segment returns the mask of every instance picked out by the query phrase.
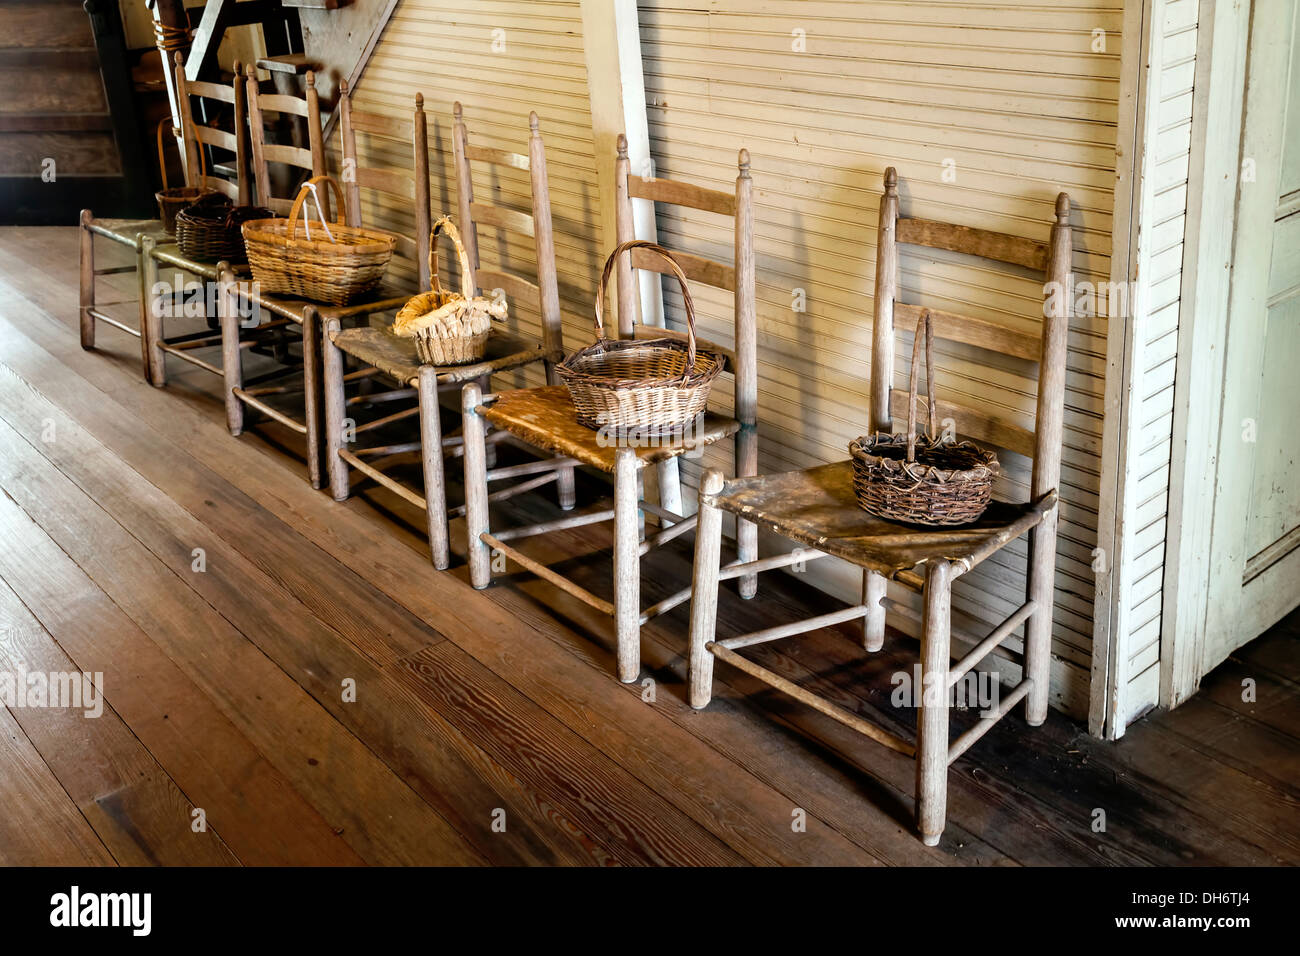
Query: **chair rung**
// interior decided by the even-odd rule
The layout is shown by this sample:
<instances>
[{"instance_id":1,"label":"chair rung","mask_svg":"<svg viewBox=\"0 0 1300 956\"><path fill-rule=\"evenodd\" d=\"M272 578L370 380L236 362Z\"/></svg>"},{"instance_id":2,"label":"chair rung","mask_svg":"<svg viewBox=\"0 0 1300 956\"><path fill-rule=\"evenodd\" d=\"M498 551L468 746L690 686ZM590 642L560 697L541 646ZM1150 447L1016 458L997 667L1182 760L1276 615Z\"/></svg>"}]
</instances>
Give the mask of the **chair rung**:
<instances>
[{"instance_id":1,"label":"chair rung","mask_svg":"<svg viewBox=\"0 0 1300 956\"><path fill-rule=\"evenodd\" d=\"M421 408L417 405L398 412L358 425L354 429L354 433L358 434L372 430L394 422L408 418L419 414Z\"/></svg>"},{"instance_id":2,"label":"chair rung","mask_svg":"<svg viewBox=\"0 0 1300 956\"><path fill-rule=\"evenodd\" d=\"M498 541L509 541L572 528L609 521L614 518L614 511L611 509L570 516L536 524L500 531L494 536Z\"/></svg>"},{"instance_id":3,"label":"chair rung","mask_svg":"<svg viewBox=\"0 0 1300 956\"><path fill-rule=\"evenodd\" d=\"M639 555L643 556L654 548L658 547L691 530L697 526L698 520L698 515L694 515L688 518L680 519L653 535L645 539L639 546Z\"/></svg>"},{"instance_id":4,"label":"chair rung","mask_svg":"<svg viewBox=\"0 0 1300 956\"><path fill-rule=\"evenodd\" d=\"M705 645L711 653L755 678L809 706L827 716L891 749L908 756L915 757L915 747L906 741L825 700L715 642Z\"/></svg>"},{"instance_id":5,"label":"chair rung","mask_svg":"<svg viewBox=\"0 0 1300 956\"><path fill-rule=\"evenodd\" d=\"M532 490L554 481L559 477L558 472L550 472L491 493L487 496L490 503L506 499ZM467 505L462 505L448 511L448 518L455 518L465 516Z\"/></svg>"},{"instance_id":6,"label":"chair rung","mask_svg":"<svg viewBox=\"0 0 1300 956\"><path fill-rule=\"evenodd\" d=\"M363 461L356 455L345 449L340 449L338 453L339 457L351 466L373 480L397 494L410 503L422 509L427 509L427 503L424 497L416 493L401 483L386 475L377 468Z\"/></svg>"},{"instance_id":7,"label":"chair rung","mask_svg":"<svg viewBox=\"0 0 1300 956\"><path fill-rule=\"evenodd\" d=\"M100 269L94 269L94 276L112 275L128 273L132 273L136 271L136 264L123 266L111 267Z\"/></svg>"},{"instance_id":8,"label":"chair rung","mask_svg":"<svg viewBox=\"0 0 1300 956\"><path fill-rule=\"evenodd\" d=\"M911 620L923 630L924 624L922 613L892 598L884 597L881 602L883 607ZM975 648L983 642L962 630L955 627L950 627L951 639L965 645ZM989 651L997 650L1000 656L1015 664L1023 664L1023 655L1008 648L995 646L990 646ZM967 658L963 657L959 663L964 663ZM975 661L976 664L987 652Z\"/></svg>"},{"instance_id":9,"label":"chair rung","mask_svg":"<svg viewBox=\"0 0 1300 956\"><path fill-rule=\"evenodd\" d=\"M141 332L136 328L129 326L118 320L96 309L89 309L88 314L97 321L101 321L130 334L138 338L141 336Z\"/></svg>"},{"instance_id":10,"label":"chair rung","mask_svg":"<svg viewBox=\"0 0 1300 956\"><path fill-rule=\"evenodd\" d=\"M571 458L553 458L539 461L526 462L516 465L492 469L486 472L487 481L492 481L504 478L515 477L543 472L553 471L565 468L578 466L580 462Z\"/></svg>"},{"instance_id":11,"label":"chair rung","mask_svg":"<svg viewBox=\"0 0 1300 956\"><path fill-rule=\"evenodd\" d=\"M733 650L817 630L866 616L868 610L867 605L859 605L813 617L714 642L729 650Z\"/></svg>"},{"instance_id":12,"label":"chair rung","mask_svg":"<svg viewBox=\"0 0 1300 956\"><path fill-rule=\"evenodd\" d=\"M506 544L497 538L487 533L482 533L479 538L485 543L501 552L529 571L558 587L592 607L612 617L615 610L612 603L598 597L564 576Z\"/></svg>"},{"instance_id":13,"label":"chair rung","mask_svg":"<svg viewBox=\"0 0 1300 956\"><path fill-rule=\"evenodd\" d=\"M995 714L990 717L980 717L978 722L955 740L949 747L947 760L949 765L957 759L999 721L1022 699L1026 696L1033 687L1033 679L1025 678L1008 694L1003 697Z\"/></svg>"},{"instance_id":14,"label":"chair rung","mask_svg":"<svg viewBox=\"0 0 1300 956\"><path fill-rule=\"evenodd\" d=\"M188 363L204 369L217 376L223 376L224 373L222 369L198 358L188 353L188 351L160 343L159 347L165 352L171 354Z\"/></svg>"},{"instance_id":15,"label":"chair rung","mask_svg":"<svg viewBox=\"0 0 1300 956\"><path fill-rule=\"evenodd\" d=\"M375 447L355 449L353 453L358 456L378 456L382 457L418 451L422 450L422 442L408 442Z\"/></svg>"},{"instance_id":16,"label":"chair rung","mask_svg":"<svg viewBox=\"0 0 1300 956\"><path fill-rule=\"evenodd\" d=\"M644 625L651 619L667 612L689 599L693 589L689 586L678 591L644 610L640 616L640 624Z\"/></svg>"},{"instance_id":17,"label":"chair rung","mask_svg":"<svg viewBox=\"0 0 1300 956\"><path fill-rule=\"evenodd\" d=\"M684 517L661 507L654 503L643 499L638 502L638 507L648 513L661 519L676 523L683 522Z\"/></svg>"},{"instance_id":18,"label":"chair rung","mask_svg":"<svg viewBox=\"0 0 1300 956\"><path fill-rule=\"evenodd\" d=\"M382 392L368 393L356 395L345 400L347 405L369 404L415 397L418 395L418 390L413 388L390 390Z\"/></svg>"},{"instance_id":19,"label":"chair rung","mask_svg":"<svg viewBox=\"0 0 1300 956\"><path fill-rule=\"evenodd\" d=\"M719 573L719 581L728 580L769 570L779 569L805 561L825 557L826 553L809 549L795 549L794 551L745 563L733 562L722 567Z\"/></svg>"},{"instance_id":20,"label":"chair rung","mask_svg":"<svg viewBox=\"0 0 1300 956\"><path fill-rule=\"evenodd\" d=\"M306 425L297 421L284 413L263 402L254 395L241 388L234 388L231 393L245 404L256 409L269 417L302 435L306 435L307 431ZM219 375L221 370L216 370Z\"/></svg>"},{"instance_id":21,"label":"chair rung","mask_svg":"<svg viewBox=\"0 0 1300 956\"><path fill-rule=\"evenodd\" d=\"M1035 611L1037 605L1033 600L1029 600L1004 621L959 661L949 669L948 686L952 688L971 669L982 660Z\"/></svg>"}]
</instances>

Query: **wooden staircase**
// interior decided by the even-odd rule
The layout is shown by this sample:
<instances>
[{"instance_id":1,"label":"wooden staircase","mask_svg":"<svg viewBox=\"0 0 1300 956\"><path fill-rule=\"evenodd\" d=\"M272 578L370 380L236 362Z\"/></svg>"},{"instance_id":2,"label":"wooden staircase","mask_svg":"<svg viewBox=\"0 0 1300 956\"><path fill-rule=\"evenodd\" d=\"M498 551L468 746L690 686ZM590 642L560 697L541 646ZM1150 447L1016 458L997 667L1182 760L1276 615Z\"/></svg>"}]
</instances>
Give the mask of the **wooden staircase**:
<instances>
[{"instance_id":1,"label":"wooden staircase","mask_svg":"<svg viewBox=\"0 0 1300 956\"><path fill-rule=\"evenodd\" d=\"M0 223L70 222L65 211L92 204L107 216L147 212L151 189L142 164L134 101L129 86L119 9L114 0L63 0L0 0L0 83L7 94L0 101Z\"/></svg>"}]
</instances>

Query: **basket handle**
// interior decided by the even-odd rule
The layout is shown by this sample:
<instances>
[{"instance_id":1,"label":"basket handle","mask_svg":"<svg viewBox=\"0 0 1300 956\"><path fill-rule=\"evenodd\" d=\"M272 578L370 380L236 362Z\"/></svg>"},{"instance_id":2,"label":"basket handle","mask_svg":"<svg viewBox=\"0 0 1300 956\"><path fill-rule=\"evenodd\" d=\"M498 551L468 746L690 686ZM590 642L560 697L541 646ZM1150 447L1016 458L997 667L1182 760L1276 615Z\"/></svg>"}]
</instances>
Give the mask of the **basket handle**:
<instances>
[{"instance_id":1,"label":"basket handle","mask_svg":"<svg viewBox=\"0 0 1300 956\"><path fill-rule=\"evenodd\" d=\"M656 254L668 264L681 289L686 313L688 354L686 366L682 376L684 382L694 370L696 357L695 312L685 274L670 252L658 244L645 240L631 240L618 245L606 260L597 292L595 307L595 330L599 342L606 338L603 322L604 301L608 282L618 257L624 252L639 248L645 248Z\"/></svg>"},{"instance_id":2,"label":"basket handle","mask_svg":"<svg viewBox=\"0 0 1300 956\"><path fill-rule=\"evenodd\" d=\"M457 253L461 277L461 293L467 301L477 296L477 290L467 286L472 270L468 254L458 229L450 216L443 216L434 223L430 236L428 261L430 274L431 291L441 293L439 275L437 245L438 236L444 234L450 239Z\"/></svg>"},{"instance_id":3,"label":"basket handle","mask_svg":"<svg viewBox=\"0 0 1300 956\"><path fill-rule=\"evenodd\" d=\"M311 177L301 186L290 211L286 234L290 238L296 238L297 227L300 213L306 198L313 193L312 187L324 180L333 190L339 204L338 217L335 224L343 224L346 220L346 207L344 197L338 183L331 177L327 175ZM328 225L318 202L317 209L328 236Z\"/></svg>"},{"instance_id":4,"label":"basket handle","mask_svg":"<svg viewBox=\"0 0 1300 956\"><path fill-rule=\"evenodd\" d=\"M934 378L932 356L932 342L933 338L931 314L929 309L923 309L915 329L909 380L909 391L907 449L907 462L915 462L916 422L916 415L919 363L922 339L924 340L928 402L929 433L932 442L937 434L936 421Z\"/></svg>"},{"instance_id":5,"label":"basket handle","mask_svg":"<svg viewBox=\"0 0 1300 956\"><path fill-rule=\"evenodd\" d=\"M166 164L163 149L164 137L163 132L165 127L171 128L171 116L163 118L158 124L156 133L158 160L160 169L163 191L169 189ZM201 188L207 177L206 160L202 143L198 142L196 137L197 150L199 161L199 177L197 185Z\"/></svg>"}]
</instances>

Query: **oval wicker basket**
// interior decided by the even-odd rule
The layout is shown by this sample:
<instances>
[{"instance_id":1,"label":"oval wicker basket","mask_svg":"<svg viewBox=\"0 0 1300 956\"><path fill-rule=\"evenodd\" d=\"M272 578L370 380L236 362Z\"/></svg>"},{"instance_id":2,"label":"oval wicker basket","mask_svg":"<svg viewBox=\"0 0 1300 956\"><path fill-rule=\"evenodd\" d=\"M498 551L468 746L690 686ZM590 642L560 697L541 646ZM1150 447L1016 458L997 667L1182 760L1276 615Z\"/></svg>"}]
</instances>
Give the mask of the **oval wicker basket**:
<instances>
[{"instance_id":1,"label":"oval wicker basket","mask_svg":"<svg viewBox=\"0 0 1300 956\"><path fill-rule=\"evenodd\" d=\"M894 521L930 526L954 526L978 520L991 500L992 483L1000 468L994 454L970 442L944 441L937 432L932 357L932 324L929 310L924 310L916 328L909 381L908 433L861 436L848 445L853 464L855 495L861 508L874 515ZM921 339L925 342L928 401L929 434L916 435L916 406Z\"/></svg>"},{"instance_id":2,"label":"oval wicker basket","mask_svg":"<svg viewBox=\"0 0 1300 956\"><path fill-rule=\"evenodd\" d=\"M329 176L317 176L304 183L297 196L287 219L270 218L247 221L242 226L248 263L263 292L276 293L334 305L346 305L378 286L387 268L397 239L391 234L378 230L344 225L346 211L345 202L337 182ZM315 188L322 181L328 183L338 199L340 220L332 224L326 223ZM299 217L308 195L314 197L320 222L316 239L305 219L300 224Z\"/></svg>"},{"instance_id":3,"label":"oval wicker basket","mask_svg":"<svg viewBox=\"0 0 1300 956\"><path fill-rule=\"evenodd\" d=\"M694 307L684 272L669 251L650 241L635 240L622 243L607 258L597 292L595 311L596 342L566 357L555 369L569 391L580 423L592 429L611 428L621 431L644 430L667 434L678 432L705 410L712 384L726 362L723 353L697 350ZM619 256L636 248L646 248L664 260L681 286L687 322L687 342L672 338L612 340L606 337L603 321L604 300L610 275Z\"/></svg>"},{"instance_id":4,"label":"oval wicker basket","mask_svg":"<svg viewBox=\"0 0 1300 956\"><path fill-rule=\"evenodd\" d=\"M485 355L493 317L503 319L507 313L504 303L498 304L488 298L474 295L475 290L469 285L472 268L459 232L450 218L445 216L435 223L430 236L429 263L431 290L412 297L396 315L391 330L396 336L414 338L417 353L422 363L436 366L459 365L480 361ZM460 265L462 293L443 290L440 285L437 250L437 237L446 234L455 247ZM435 314L454 304L460 304L439 316Z\"/></svg>"},{"instance_id":5,"label":"oval wicker basket","mask_svg":"<svg viewBox=\"0 0 1300 956\"><path fill-rule=\"evenodd\" d=\"M262 207L234 205L229 198L220 193L212 193L180 211L176 216L176 238L179 249L184 256L195 261L210 262L226 261L232 264L245 263L246 255L241 226L244 221L273 217L275 213Z\"/></svg>"},{"instance_id":6,"label":"oval wicker basket","mask_svg":"<svg viewBox=\"0 0 1300 956\"><path fill-rule=\"evenodd\" d=\"M205 188L190 186L169 187L165 159L163 151L164 128L172 126L170 117L165 117L157 127L157 151L163 188L154 194L159 208L159 217L166 235L174 235L176 228L176 218L179 212L213 191ZM203 181L206 176L205 158L200 144L198 151L199 165L199 180Z\"/></svg>"}]
</instances>

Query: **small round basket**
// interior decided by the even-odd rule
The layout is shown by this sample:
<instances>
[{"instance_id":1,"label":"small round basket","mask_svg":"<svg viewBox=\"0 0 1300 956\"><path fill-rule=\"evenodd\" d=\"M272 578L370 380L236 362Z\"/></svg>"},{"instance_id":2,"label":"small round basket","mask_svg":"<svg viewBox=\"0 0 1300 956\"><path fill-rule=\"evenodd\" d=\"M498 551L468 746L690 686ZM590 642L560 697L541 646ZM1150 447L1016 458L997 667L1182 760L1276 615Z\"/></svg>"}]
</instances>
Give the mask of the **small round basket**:
<instances>
[{"instance_id":1,"label":"small round basket","mask_svg":"<svg viewBox=\"0 0 1300 956\"><path fill-rule=\"evenodd\" d=\"M684 272L668 250L642 239L621 243L607 259L598 289L595 307L596 343L566 357L555 369L569 391L580 423L587 427L664 434L677 433L705 410L712 383L725 365L725 356L718 352L697 350L694 307ZM609 279L619 255L644 247L664 260L681 286L687 322L687 341L673 338L608 340L603 325L604 300Z\"/></svg>"},{"instance_id":2,"label":"small round basket","mask_svg":"<svg viewBox=\"0 0 1300 956\"><path fill-rule=\"evenodd\" d=\"M184 256L195 261L208 262L228 261L233 264L246 262L246 253L241 228L243 221L273 217L275 213L262 207L234 205L229 198L220 193L211 193L176 214L175 233L178 247Z\"/></svg>"},{"instance_id":3,"label":"small round basket","mask_svg":"<svg viewBox=\"0 0 1300 956\"><path fill-rule=\"evenodd\" d=\"M980 518L991 500L992 483L1000 468L994 454L970 442L945 441L937 436L931 344L932 337L930 312L926 310L918 323L914 342L909 385L908 433L861 436L848 445L853 464L854 490L859 506L871 514L893 521L929 526L952 526L970 523ZM928 397L929 434L916 435L917 378L922 337L925 341Z\"/></svg>"},{"instance_id":4,"label":"small round basket","mask_svg":"<svg viewBox=\"0 0 1300 956\"><path fill-rule=\"evenodd\" d=\"M432 289L411 298L396 315L392 328L393 335L414 338L417 353L422 363L437 366L462 365L480 361L485 357L492 319L504 319L507 313L505 302L474 295L475 290L469 285L472 269L459 232L449 217L442 217L434 224L430 238L429 267ZM443 290L440 285L437 252L437 237L444 234L451 240L459 259L462 293Z\"/></svg>"},{"instance_id":5,"label":"small round basket","mask_svg":"<svg viewBox=\"0 0 1300 956\"><path fill-rule=\"evenodd\" d=\"M169 187L165 159L163 151L164 129L171 127L171 120L168 116L157 126L157 147L159 164L163 188L155 193L155 198L158 204L160 221L166 234L174 236L176 229L176 218L179 212L211 193L208 189L192 186ZM199 161L199 181L202 182L206 176L204 155L201 146L198 151Z\"/></svg>"}]
</instances>

